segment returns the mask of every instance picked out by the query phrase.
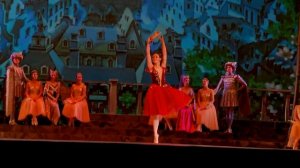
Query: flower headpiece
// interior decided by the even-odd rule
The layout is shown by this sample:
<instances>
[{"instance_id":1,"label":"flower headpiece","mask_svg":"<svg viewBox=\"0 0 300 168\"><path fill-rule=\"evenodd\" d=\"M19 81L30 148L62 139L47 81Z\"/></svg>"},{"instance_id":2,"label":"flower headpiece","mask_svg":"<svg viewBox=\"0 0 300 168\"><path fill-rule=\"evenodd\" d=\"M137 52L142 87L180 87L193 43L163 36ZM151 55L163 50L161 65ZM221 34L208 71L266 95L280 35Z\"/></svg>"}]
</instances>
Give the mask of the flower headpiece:
<instances>
[{"instance_id":1,"label":"flower headpiece","mask_svg":"<svg viewBox=\"0 0 300 168\"><path fill-rule=\"evenodd\" d=\"M21 60L23 60L23 56L22 52L15 52L13 53L12 53L10 57L11 59L11 60L15 58L17 58Z\"/></svg>"}]
</instances>

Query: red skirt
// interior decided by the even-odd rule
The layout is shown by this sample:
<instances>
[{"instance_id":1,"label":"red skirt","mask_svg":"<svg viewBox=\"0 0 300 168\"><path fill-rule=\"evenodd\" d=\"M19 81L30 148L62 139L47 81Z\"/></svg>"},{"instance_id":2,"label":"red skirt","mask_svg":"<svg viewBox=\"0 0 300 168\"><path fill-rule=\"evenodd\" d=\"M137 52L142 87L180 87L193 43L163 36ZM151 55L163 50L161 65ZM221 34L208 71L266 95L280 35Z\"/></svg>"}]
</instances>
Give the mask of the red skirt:
<instances>
[{"instance_id":1,"label":"red skirt","mask_svg":"<svg viewBox=\"0 0 300 168\"><path fill-rule=\"evenodd\" d=\"M167 115L175 111L177 112L182 108L189 104L190 103L192 99L187 95L183 92L171 87L172 86L166 86L162 87L158 85L154 84L151 84L147 92L145 97L144 108L144 115Z\"/></svg>"}]
</instances>

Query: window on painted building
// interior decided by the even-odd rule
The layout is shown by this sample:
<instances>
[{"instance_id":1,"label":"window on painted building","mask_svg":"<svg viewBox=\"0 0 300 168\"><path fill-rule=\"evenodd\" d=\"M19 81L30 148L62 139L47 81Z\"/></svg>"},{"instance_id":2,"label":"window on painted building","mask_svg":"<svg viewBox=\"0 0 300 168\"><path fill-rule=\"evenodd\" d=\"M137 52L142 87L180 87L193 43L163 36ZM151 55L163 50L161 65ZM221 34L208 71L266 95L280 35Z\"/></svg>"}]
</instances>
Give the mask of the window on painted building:
<instances>
[{"instance_id":1,"label":"window on painted building","mask_svg":"<svg viewBox=\"0 0 300 168\"><path fill-rule=\"evenodd\" d=\"M70 58L66 58L65 61L65 63L68 67L70 64Z\"/></svg>"},{"instance_id":2,"label":"window on painted building","mask_svg":"<svg viewBox=\"0 0 300 168\"><path fill-rule=\"evenodd\" d=\"M250 17L250 23L253 24L253 12L251 10Z\"/></svg>"},{"instance_id":3,"label":"window on painted building","mask_svg":"<svg viewBox=\"0 0 300 168\"><path fill-rule=\"evenodd\" d=\"M205 39L206 38L202 37L202 44L205 45Z\"/></svg>"},{"instance_id":4,"label":"window on painted building","mask_svg":"<svg viewBox=\"0 0 300 168\"><path fill-rule=\"evenodd\" d=\"M115 44L114 43L110 43L109 46L109 50L115 50Z\"/></svg>"},{"instance_id":5,"label":"window on painted building","mask_svg":"<svg viewBox=\"0 0 300 168\"><path fill-rule=\"evenodd\" d=\"M173 15L175 15L175 9L173 9Z\"/></svg>"},{"instance_id":6,"label":"window on painted building","mask_svg":"<svg viewBox=\"0 0 300 168\"><path fill-rule=\"evenodd\" d=\"M86 64L88 66L92 66L92 60L91 59L87 59Z\"/></svg>"},{"instance_id":7,"label":"window on painted building","mask_svg":"<svg viewBox=\"0 0 300 168\"><path fill-rule=\"evenodd\" d=\"M268 37L268 33L266 32L263 33L264 38L267 38Z\"/></svg>"},{"instance_id":8,"label":"window on painted building","mask_svg":"<svg viewBox=\"0 0 300 168\"><path fill-rule=\"evenodd\" d=\"M104 40L105 38L104 39L105 35L105 32L99 32L98 35L98 39Z\"/></svg>"},{"instance_id":9,"label":"window on painted building","mask_svg":"<svg viewBox=\"0 0 300 168\"><path fill-rule=\"evenodd\" d=\"M74 13L77 13L77 8L78 10L77 4L75 4L74 3L73 8Z\"/></svg>"},{"instance_id":10,"label":"window on painted building","mask_svg":"<svg viewBox=\"0 0 300 168\"><path fill-rule=\"evenodd\" d=\"M171 73L171 69L170 65L167 65L166 68L166 73L170 74Z\"/></svg>"},{"instance_id":11,"label":"window on painted building","mask_svg":"<svg viewBox=\"0 0 300 168\"><path fill-rule=\"evenodd\" d=\"M198 11L198 7L199 8L197 3L196 6L196 11Z\"/></svg>"},{"instance_id":12,"label":"window on painted building","mask_svg":"<svg viewBox=\"0 0 300 168\"><path fill-rule=\"evenodd\" d=\"M30 69L29 65L23 65L22 67L25 74L28 75L30 74Z\"/></svg>"},{"instance_id":13,"label":"window on painted building","mask_svg":"<svg viewBox=\"0 0 300 168\"><path fill-rule=\"evenodd\" d=\"M181 18L181 14L179 12L178 16L180 20Z\"/></svg>"},{"instance_id":14,"label":"window on painted building","mask_svg":"<svg viewBox=\"0 0 300 168\"><path fill-rule=\"evenodd\" d=\"M161 15L163 15L163 10L161 10Z\"/></svg>"},{"instance_id":15,"label":"window on painted building","mask_svg":"<svg viewBox=\"0 0 300 168\"><path fill-rule=\"evenodd\" d=\"M40 20L42 16L40 11L38 11L37 15Z\"/></svg>"},{"instance_id":16,"label":"window on painted building","mask_svg":"<svg viewBox=\"0 0 300 168\"><path fill-rule=\"evenodd\" d=\"M168 14L166 14L166 21L168 21Z\"/></svg>"},{"instance_id":17,"label":"window on painted building","mask_svg":"<svg viewBox=\"0 0 300 168\"><path fill-rule=\"evenodd\" d=\"M101 58L100 57L99 62L100 67L103 67L103 59Z\"/></svg>"},{"instance_id":18,"label":"window on painted building","mask_svg":"<svg viewBox=\"0 0 300 168\"><path fill-rule=\"evenodd\" d=\"M236 29L236 24L235 23L231 23L231 29Z\"/></svg>"},{"instance_id":19,"label":"window on painted building","mask_svg":"<svg viewBox=\"0 0 300 168\"><path fill-rule=\"evenodd\" d=\"M50 45L50 40L51 39L47 38L47 45Z\"/></svg>"},{"instance_id":20,"label":"window on painted building","mask_svg":"<svg viewBox=\"0 0 300 168\"><path fill-rule=\"evenodd\" d=\"M36 41L36 45L39 46L40 46L40 39L37 38Z\"/></svg>"},{"instance_id":21,"label":"window on painted building","mask_svg":"<svg viewBox=\"0 0 300 168\"><path fill-rule=\"evenodd\" d=\"M169 4L168 7L169 12L171 9Z\"/></svg>"},{"instance_id":22,"label":"window on painted building","mask_svg":"<svg viewBox=\"0 0 300 168\"><path fill-rule=\"evenodd\" d=\"M77 42L78 38L77 40L78 34L76 33L71 33L71 40L76 40Z\"/></svg>"},{"instance_id":23,"label":"window on painted building","mask_svg":"<svg viewBox=\"0 0 300 168\"><path fill-rule=\"evenodd\" d=\"M63 1L61 1L60 4L60 9L64 8L63 7Z\"/></svg>"},{"instance_id":24,"label":"window on painted building","mask_svg":"<svg viewBox=\"0 0 300 168\"><path fill-rule=\"evenodd\" d=\"M208 48L211 48L211 44L209 40L208 39L208 44L207 42Z\"/></svg>"},{"instance_id":25,"label":"window on painted building","mask_svg":"<svg viewBox=\"0 0 300 168\"><path fill-rule=\"evenodd\" d=\"M47 75L48 73L48 67L45 65L44 64L41 68L41 75Z\"/></svg>"},{"instance_id":26,"label":"window on painted building","mask_svg":"<svg viewBox=\"0 0 300 168\"><path fill-rule=\"evenodd\" d=\"M187 9L188 9L192 8L190 7L190 3L187 4Z\"/></svg>"},{"instance_id":27,"label":"window on painted building","mask_svg":"<svg viewBox=\"0 0 300 168\"><path fill-rule=\"evenodd\" d=\"M176 47L180 47L181 43L181 41L182 40L179 39L175 40L175 45Z\"/></svg>"},{"instance_id":28,"label":"window on painted building","mask_svg":"<svg viewBox=\"0 0 300 168\"><path fill-rule=\"evenodd\" d=\"M43 8L41 12L42 15L45 15L45 9Z\"/></svg>"},{"instance_id":29,"label":"window on painted building","mask_svg":"<svg viewBox=\"0 0 300 168\"><path fill-rule=\"evenodd\" d=\"M206 29L206 31L208 35L211 35L211 30L209 26L207 24Z\"/></svg>"},{"instance_id":30,"label":"window on painted building","mask_svg":"<svg viewBox=\"0 0 300 168\"><path fill-rule=\"evenodd\" d=\"M281 5L280 2L277 1L276 4L276 8L279 9Z\"/></svg>"},{"instance_id":31,"label":"window on painted building","mask_svg":"<svg viewBox=\"0 0 300 168\"><path fill-rule=\"evenodd\" d=\"M260 57L260 56L257 52L255 55L256 60L257 59L261 58Z\"/></svg>"},{"instance_id":32,"label":"window on painted building","mask_svg":"<svg viewBox=\"0 0 300 168\"><path fill-rule=\"evenodd\" d=\"M52 8L50 8L49 13L50 18L53 14Z\"/></svg>"},{"instance_id":33,"label":"window on painted building","mask_svg":"<svg viewBox=\"0 0 300 168\"><path fill-rule=\"evenodd\" d=\"M49 27L52 27L52 20L50 18L50 22Z\"/></svg>"},{"instance_id":34,"label":"window on painted building","mask_svg":"<svg viewBox=\"0 0 300 168\"><path fill-rule=\"evenodd\" d=\"M171 22L171 25L174 26L174 20L172 18Z\"/></svg>"},{"instance_id":35,"label":"window on painted building","mask_svg":"<svg viewBox=\"0 0 300 168\"><path fill-rule=\"evenodd\" d=\"M114 60L110 59L108 61L108 67L111 67L109 68L113 67L113 61Z\"/></svg>"},{"instance_id":36,"label":"window on painted building","mask_svg":"<svg viewBox=\"0 0 300 168\"><path fill-rule=\"evenodd\" d=\"M135 43L134 39L133 41L132 39L130 42L129 48L131 49L135 49L136 48Z\"/></svg>"},{"instance_id":37,"label":"window on painted building","mask_svg":"<svg viewBox=\"0 0 300 168\"><path fill-rule=\"evenodd\" d=\"M21 9L19 3L16 8L16 11L19 15L21 13Z\"/></svg>"},{"instance_id":38,"label":"window on painted building","mask_svg":"<svg viewBox=\"0 0 300 168\"><path fill-rule=\"evenodd\" d=\"M67 40L63 40L62 45L62 47L68 47L68 41Z\"/></svg>"},{"instance_id":39,"label":"window on painted building","mask_svg":"<svg viewBox=\"0 0 300 168\"><path fill-rule=\"evenodd\" d=\"M81 29L79 30L79 34L81 37L85 37L86 36L86 32L85 29Z\"/></svg>"},{"instance_id":40,"label":"window on painted building","mask_svg":"<svg viewBox=\"0 0 300 168\"><path fill-rule=\"evenodd\" d=\"M93 44L92 41L88 41L86 44L86 48L90 49L93 48Z\"/></svg>"},{"instance_id":41,"label":"window on painted building","mask_svg":"<svg viewBox=\"0 0 300 168\"><path fill-rule=\"evenodd\" d=\"M58 9L58 4L56 4L55 7L55 13L57 13Z\"/></svg>"},{"instance_id":42,"label":"window on painted building","mask_svg":"<svg viewBox=\"0 0 300 168\"><path fill-rule=\"evenodd\" d=\"M222 48L223 50L227 50L227 47L223 45Z\"/></svg>"},{"instance_id":43,"label":"window on painted building","mask_svg":"<svg viewBox=\"0 0 300 168\"><path fill-rule=\"evenodd\" d=\"M242 32L243 30L242 26L241 28L240 26L238 29L239 32Z\"/></svg>"},{"instance_id":44,"label":"window on painted building","mask_svg":"<svg viewBox=\"0 0 300 168\"><path fill-rule=\"evenodd\" d=\"M168 36L168 42L172 42L172 37L170 36Z\"/></svg>"}]
</instances>

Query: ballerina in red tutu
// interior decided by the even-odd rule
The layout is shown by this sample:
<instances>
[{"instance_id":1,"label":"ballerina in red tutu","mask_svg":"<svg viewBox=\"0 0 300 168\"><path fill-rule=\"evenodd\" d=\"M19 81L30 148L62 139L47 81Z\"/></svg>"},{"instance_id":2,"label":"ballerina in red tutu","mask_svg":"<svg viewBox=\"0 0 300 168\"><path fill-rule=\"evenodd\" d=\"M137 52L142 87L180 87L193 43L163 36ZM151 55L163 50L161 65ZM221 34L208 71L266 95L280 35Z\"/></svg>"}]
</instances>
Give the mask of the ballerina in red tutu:
<instances>
[{"instance_id":1,"label":"ballerina in red tutu","mask_svg":"<svg viewBox=\"0 0 300 168\"><path fill-rule=\"evenodd\" d=\"M146 56L147 66L146 71L150 74L152 79L152 83L149 87L147 93L145 97L144 110L144 114L151 116L152 120L154 135L154 143L158 143L158 138L159 136L158 131L159 123L162 117L174 112L178 112L182 108L191 102L191 98L182 92L177 89L171 87L167 82L165 78L166 72L167 56L167 52L165 42L163 37L160 32L156 32L147 39L146 50ZM151 55L150 52L150 43L157 38L160 40L162 52L162 54L157 52Z\"/></svg>"}]
</instances>

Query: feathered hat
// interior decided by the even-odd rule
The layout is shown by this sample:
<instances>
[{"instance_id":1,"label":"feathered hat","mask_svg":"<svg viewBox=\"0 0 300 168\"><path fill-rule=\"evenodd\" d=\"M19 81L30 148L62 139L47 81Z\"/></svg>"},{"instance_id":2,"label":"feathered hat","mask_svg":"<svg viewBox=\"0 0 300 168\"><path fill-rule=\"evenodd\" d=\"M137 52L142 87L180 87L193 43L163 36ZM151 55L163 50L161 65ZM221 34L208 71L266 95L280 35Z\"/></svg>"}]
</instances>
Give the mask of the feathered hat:
<instances>
[{"instance_id":1,"label":"feathered hat","mask_svg":"<svg viewBox=\"0 0 300 168\"><path fill-rule=\"evenodd\" d=\"M225 63L225 67L224 65L225 71L227 66L231 66L233 70L234 71L235 71L237 66L237 62L229 62Z\"/></svg>"}]
</instances>

